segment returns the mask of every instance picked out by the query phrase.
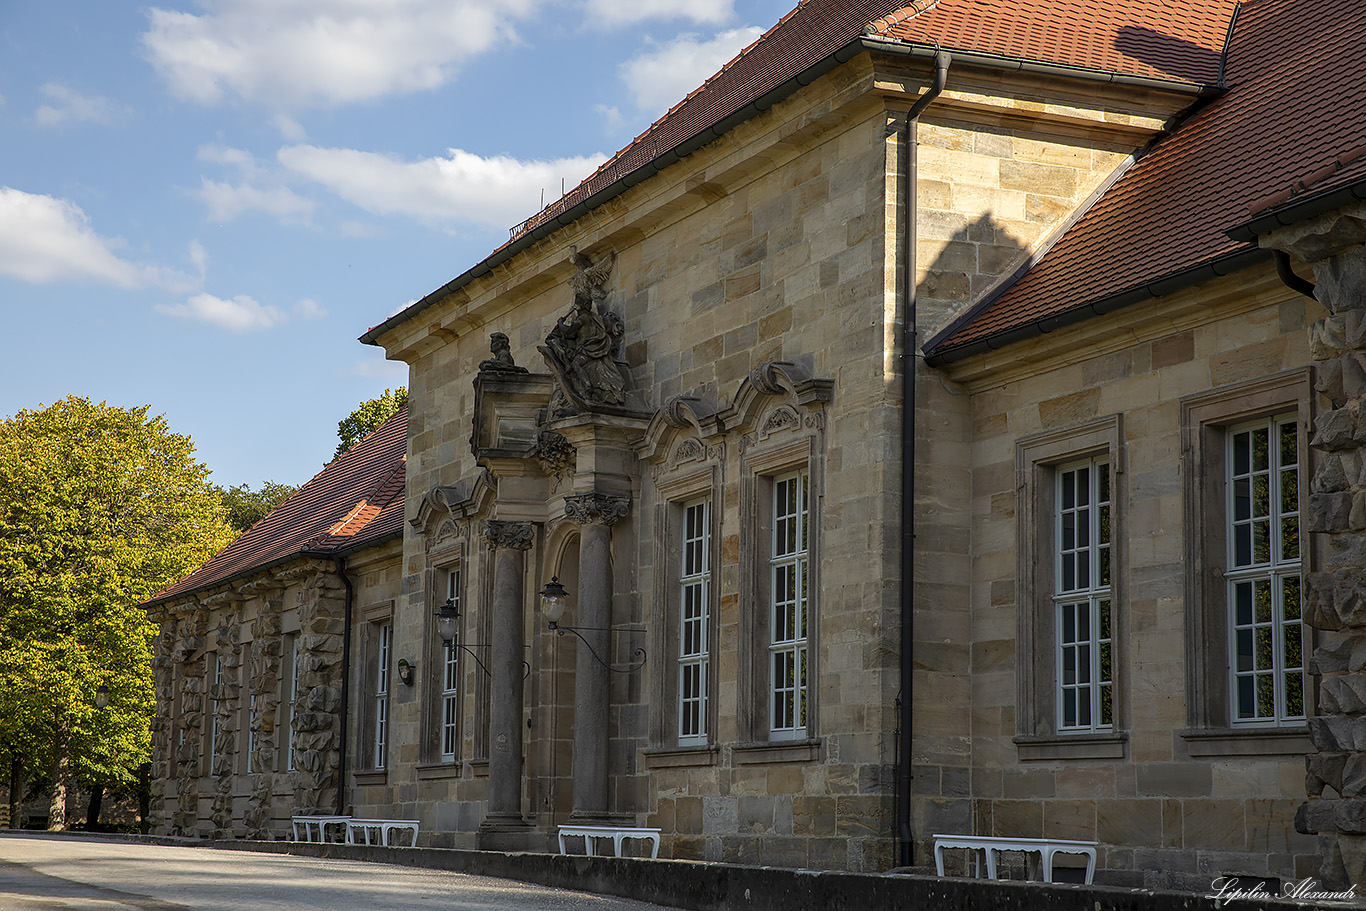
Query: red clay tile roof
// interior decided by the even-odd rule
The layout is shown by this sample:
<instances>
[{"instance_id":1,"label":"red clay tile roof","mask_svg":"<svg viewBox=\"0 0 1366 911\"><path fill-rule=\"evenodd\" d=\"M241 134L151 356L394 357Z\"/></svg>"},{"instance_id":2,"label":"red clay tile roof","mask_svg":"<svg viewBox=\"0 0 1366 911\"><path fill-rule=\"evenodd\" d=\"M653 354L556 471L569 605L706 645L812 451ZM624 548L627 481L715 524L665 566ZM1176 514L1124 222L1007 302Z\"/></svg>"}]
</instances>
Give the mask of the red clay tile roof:
<instances>
[{"instance_id":1,"label":"red clay tile roof","mask_svg":"<svg viewBox=\"0 0 1366 911\"><path fill-rule=\"evenodd\" d=\"M705 138L719 135L744 116L747 108L799 75L873 33L879 38L975 50L1000 57L1018 54L1037 62L1189 83L1212 80L1233 0L1026 0L919 0L909 5L893 0L805 0L730 62L564 196L513 229L512 238L475 267L365 333L360 340L376 345L378 336L509 257L532 231L563 216L571 219L611 197L605 192L648 165L665 162ZM1080 29L1084 16L1115 9L1102 27ZM1107 40L1119 49L1106 49Z\"/></svg>"},{"instance_id":2,"label":"red clay tile roof","mask_svg":"<svg viewBox=\"0 0 1366 911\"><path fill-rule=\"evenodd\" d=\"M930 9L917 13L914 6L890 17L881 33L913 43L938 43L946 50L965 50L1155 78L1214 83L1235 0L964 0L941 0Z\"/></svg>"},{"instance_id":3,"label":"red clay tile roof","mask_svg":"<svg viewBox=\"0 0 1366 911\"><path fill-rule=\"evenodd\" d=\"M278 561L305 554L329 554L379 541L401 532L405 508L404 487L407 435L407 406L404 407L324 469L289 498L189 576L155 596L147 604L165 602L190 593L209 589L235 576L246 574Z\"/></svg>"},{"instance_id":4,"label":"red clay tile roof","mask_svg":"<svg viewBox=\"0 0 1366 911\"><path fill-rule=\"evenodd\" d=\"M1248 219L1254 208L1308 176L1324 181L1314 191L1339 186L1363 175L1360 158L1337 170L1338 159L1366 143L1366 11L1360 0L1252 0L1243 4L1227 59L1228 93L1204 106L1143 157L1013 286L975 308L929 343L927 351L933 359L950 358L966 348L1049 319L1069 316L1171 276L1186 274L1256 248L1223 233Z\"/></svg>"}]
</instances>

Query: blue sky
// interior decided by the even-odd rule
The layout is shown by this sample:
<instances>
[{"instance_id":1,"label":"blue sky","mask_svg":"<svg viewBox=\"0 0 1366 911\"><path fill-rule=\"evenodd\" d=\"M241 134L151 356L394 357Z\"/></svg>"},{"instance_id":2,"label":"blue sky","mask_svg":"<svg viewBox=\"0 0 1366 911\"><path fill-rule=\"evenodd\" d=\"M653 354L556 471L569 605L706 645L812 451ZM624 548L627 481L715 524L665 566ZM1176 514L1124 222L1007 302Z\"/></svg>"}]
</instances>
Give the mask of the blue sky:
<instances>
[{"instance_id":1,"label":"blue sky","mask_svg":"<svg viewBox=\"0 0 1366 911\"><path fill-rule=\"evenodd\" d=\"M407 382L406 366L355 340L365 330L474 265L508 238L508 229L583 177L788 11L795 0L173 0L147 7L101 0L0 2L0 418L74 394L123 406L148 405L194 439L217 484L301 483L316 473L335 448L336 424L360 401Z\"/></svg>"}]
</instances>

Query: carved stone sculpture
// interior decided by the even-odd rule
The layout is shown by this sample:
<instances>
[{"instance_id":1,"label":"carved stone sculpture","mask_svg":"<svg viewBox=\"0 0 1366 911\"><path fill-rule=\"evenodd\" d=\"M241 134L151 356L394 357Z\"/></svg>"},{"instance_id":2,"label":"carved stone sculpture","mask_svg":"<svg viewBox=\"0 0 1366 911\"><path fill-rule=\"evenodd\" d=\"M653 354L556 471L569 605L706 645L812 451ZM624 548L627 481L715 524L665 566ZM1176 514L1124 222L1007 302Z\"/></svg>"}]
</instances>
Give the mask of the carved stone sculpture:
<instances>
[{"instance_id":1,"label":"carved stone sculpture","mask_svg":"<svg viewBox=\"0 0 1366 911\"><path fill-rule=\"evenodd\" d=\"M621 406L625 404L626 375L617 361L624 325L621 317L604 307L606 292L603 286L615 260L615 254L610 253L595 262L575 251L570 258L578 270L571 282L574 292L574 304L570 312L559 319L539 348L557 379L550 405L550 415L554 418L589 410L596 406Z\"/></svg>"},{"instance_id":2,"label":"carved stone sculpture","mask_svg":"<svg viewBox=\"0 0 1366 911\"><path fill-rule=\"evenodd\" d=\"M510 341L507 335L501 332L495 332L490 335L490 350L494 357L482 361L479 366L479 372L525 374L529 372L527 368L516 365L510 351Z\"/></svg>"},{"instance_id":3,"label":"carved stone sculpture","mask_svg":"<svg viewBox=\"0 0 1366 911\"><path fill-rule=\"evenodd\" d=\"M583 494L566 497L564 503L566 517L572 522L578 525L595 524L610 526L629 513L631 499L627 496L616 496L600 494Z\"/></svg>"}]
</instances>

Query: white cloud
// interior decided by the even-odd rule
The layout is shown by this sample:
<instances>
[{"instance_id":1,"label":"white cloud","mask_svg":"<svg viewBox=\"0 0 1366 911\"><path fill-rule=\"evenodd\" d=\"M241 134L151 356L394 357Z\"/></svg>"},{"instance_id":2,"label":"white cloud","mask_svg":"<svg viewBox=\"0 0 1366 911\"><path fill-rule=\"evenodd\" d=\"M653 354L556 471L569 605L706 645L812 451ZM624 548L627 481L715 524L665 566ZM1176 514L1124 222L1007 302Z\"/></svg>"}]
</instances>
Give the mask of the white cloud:
<instances>
[{"instance_id":1,"label":"white cloud","mask_svg":"<svg viewBox=\"0 0 1366 911\"><path fill-rule=\"evenodd\" d=\"M744 27L721 32L707 40L695 34L682 34L628 60L620 66L620 77L628 88L637 107L658 116L682 100L761 35L764 30L758 27Z\"/></svg>"},{"instance_id":2,"label":"white cloud","mask_svg":"<svg viewBox=\"0 0 1366 911\"><path fill-rule=\"evenodd\" d=\"M34 119L41 126L57 126L67 123L91 122L108 125L122 111L121 107L108 99L100 96L85 96L59 83L47 83L40 89L50 103L41 106L35 111Z\"/></svg>"},{"instance_id":3,"label":"white cloud","mask_svg":"<svg viewBox=\"0 0 1366 911\"><path fill-rule=\"evenodd\" d=\"M549 199L555 198L562 181L572 187L604 160L602 155L542 161L522 161L503 156L486 158L458 149L449 149L447 157L409 162L377 153L303 145L281 148L277 158L286 167L321 184L348 201L375 215L401 215L439 223L461 221L507 229L538 210L542 188Z\"/></svg>"},{"instance_id":4,"label":"white cloud","mask_svg":"<svg viewBox=\"0 0 1366 911\"><path fill-rule=\"evenodd\" d=\"M719 23L728 20L733 14L733 0L691 0L681 3L675 0L594 0L587 0L585 11L590 20L609 26L613 26L638 22L649 19L686 18L698 23Z\"/></svg>"},{"instance_id":5,"label":"white cloud","mask_svg":"<svg viewBox=\"0 0 1366 911\"><path fill-rule=\"evenodd\" d=\"M500 40L515 40L513 20L534 10L529 0L203 0L204 15L157 8L149 10L149 30L141 36L145 55L178 96L210 105L231 94L285 111L305 106L332 106L437 87L449 81L460 64Z\"/></svg>"},{"instance_id":6,"label":"white cloud","mask_svg":"<svg viewBox=\"0 0 1366 911\"><path fill-rule=\"evenodd\" d=\"M280 113L273 116L271 123L280 131L283 140L296 143L304 141L307 137L306 131L298 121L287 115Z\"/></svg>"},{"instance_id":7,"label":"white cloud","mask_svg":"<svg viewBox=\"0 0 1366 911\"><path fill-rule=\"evenodd\" d=\"M301 318L306 319L320 319L326 316L326 312L315 300L305 298L299 301L295 307L295 314Z\"/></svg>"},{"instance_id":8,"label":"white cloud","mask_svg":"<svg viewBox=\"0 0 1366 911\"><path fill-rule=\"evenodd\" d=\"M236 183L201 178L201 186L194 194L208 207L210 220L227 222L246 212L259 211L274 216L285 223L308 224L315 209L315 203L294 192L270 169L263 166L254 156L243 150L217 145L209 145L199 148L198 158L202 161L226 166L236 171L240 179Z\"/></svg>"},{"instance_id":9,"label":"white cloud","mask_svg":"<svg viewBox=\"0 0 1366 911\"><path fill-rule=\"evenodd\" d=\"M119 258L114 252L118 242L98 236L92 229L85 213L71 201L28 193L7 187L0 187L0 273L31 283L66 281L90 282L132 289L155 281L148 270Z\"/></svg>"},{"instance_id":10,"label":"white cloud","mask_svg":"<svg viewBox=\"0 0 1366 911\"><path fill-rule=\"evenodd\" d=\"M229 300L216 297L205 292L192 297L183 305L155 305L157 310L184 320L205 322L233 332L242 332L271 328L284 322L287 318L285 313L272 306L264 306L248 296L238 295Z\"/></svg>"}]
</instances>

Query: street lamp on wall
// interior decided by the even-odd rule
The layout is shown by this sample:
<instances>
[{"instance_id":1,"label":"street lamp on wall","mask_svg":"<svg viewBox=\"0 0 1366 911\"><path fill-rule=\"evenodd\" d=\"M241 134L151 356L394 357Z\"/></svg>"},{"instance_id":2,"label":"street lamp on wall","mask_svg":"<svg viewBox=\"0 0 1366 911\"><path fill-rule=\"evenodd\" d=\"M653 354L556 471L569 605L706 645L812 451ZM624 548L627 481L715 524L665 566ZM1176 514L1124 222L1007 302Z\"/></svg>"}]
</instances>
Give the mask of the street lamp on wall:
<instances>
[{"instance_id":1,"label":"street lamp on wall","mask_svg":"<svg viewBox=\"0 0 1366 911\"><path fill-rule=\"evenodd\" d=\"M102 683L97 688L95 692L95 704L96 708L102 710L107 707L110 699L110 691L108 686Z\"/></svg>"},{"instance_id":2,"label":"street lamp on wall","mask_svg":"<svg viewBox=\"0 0 1366 911\"><path fill-rule=\"evenodd\" d=\"M548 622L548 628L561 636L566 632L570 632L580 640L596 662L610 671L618 673L629 673L639 670L646 662L648 653L642 648L635 648L632 653L639 661L624 668L614 668L602 659L578 630L588 630L615 632L645 632L640 628L623 628L577 627L564 625L560 623L569 605L570 596L556 575L552 578L539 593L541 608Z\"/></svg>"},{"instance_id":3,"label":"street lamp on wall","mask_svg":"<svg viewBox=\"0 0 1366 911\"><path fill-rule=\"evenodd\" d=\"M397 663L397 671L400 682L407 686L412 686L414 681L414 674L415 666L406 659L400 659Z\"/></svg>"}]
</instances>

